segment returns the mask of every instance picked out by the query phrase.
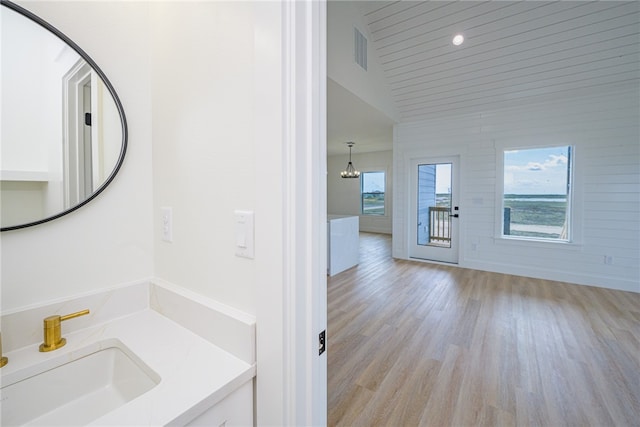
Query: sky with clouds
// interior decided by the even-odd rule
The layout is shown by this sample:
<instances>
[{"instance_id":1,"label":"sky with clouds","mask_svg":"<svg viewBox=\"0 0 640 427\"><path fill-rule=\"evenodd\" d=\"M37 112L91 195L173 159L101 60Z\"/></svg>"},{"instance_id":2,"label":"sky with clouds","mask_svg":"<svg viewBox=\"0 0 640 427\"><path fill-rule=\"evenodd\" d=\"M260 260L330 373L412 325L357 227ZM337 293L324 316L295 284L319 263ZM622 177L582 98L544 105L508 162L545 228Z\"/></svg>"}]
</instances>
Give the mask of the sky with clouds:
<instances>
[{"instance_id":1,"label":"sky with clouds","mask_svg":"<svg viewBox=\"0 0 640 427\"><path fill-rule=\"evenodd\" d=\"M506 151L504 156L504 194L567 194L567 167L569 156L569 150L567 146L561 147L530 149Z\"/></svg>"},{"instance_id":2,"label":"sky with clouds","mask_svg":"<svg viewBox=\"0 0 640 427\"><path fill-rule=\"evenodd\" d=\"M449 162L444 164L436 164L436 193L440 194L444 194L451 193L451 170L452 166Z\"/></svg>"},{"instance_id":3,"label":"sky with clouds","mask_svg":"<svg viewBox=\"0 0 640 427\"><path fill-rule=\"evenodd\" d=\"M385 192L385 172L366 172L361 174L362 184L362 191L367 193L374 192Z\"/></svg>"},{"instance_id":4,"label":"sky with clouds","mask_svg":"<svg viewBox=\"0 0 640 427\"><path fill-rule=\"evenodd\" d=\"M567 167L569 156L568 146L560 147L529 149L505 151L504 164L504 193L529 195L534 194L567 194ZM451 192L451 164L436 164L436 193L446 193ZM384 191L384 173L370 173L364 175L363 188L365 192Z\"/></svg>"}]
</instances>

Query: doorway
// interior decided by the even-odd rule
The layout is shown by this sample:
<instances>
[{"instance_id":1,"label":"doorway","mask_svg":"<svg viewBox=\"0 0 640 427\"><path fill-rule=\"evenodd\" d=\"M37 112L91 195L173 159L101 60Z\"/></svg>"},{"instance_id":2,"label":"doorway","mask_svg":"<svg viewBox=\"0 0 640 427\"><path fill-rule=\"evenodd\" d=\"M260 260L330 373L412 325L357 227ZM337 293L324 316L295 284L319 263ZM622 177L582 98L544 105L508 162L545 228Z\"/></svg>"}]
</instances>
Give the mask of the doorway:
<instances>
[{"instance_id":1,"label":"doorway","mask_svg":"<svg viewBox=\"0 0 640 427\"><path fill-rule=\"evenodd\" d=\"M456 155L452 157L432 157L416 158L411 161L410 180L410 220L408 230L409 236L409 257L414 258L458 264L458 249L459 231L458 179L459 159Z\"/></svg>"},{"instance_id":2,"label":"doorway","mask_svg":"<svg viewBox=\"0 0 640 427\"><path fill-rule=\"evenodd\" d=\"M94 182L94 172L95 155L93 147L97 140L95 136L96 130L95 122L96 117L92 116L93 107L97 101L95 94L97 87L97 75L84 60L80 58L63 77L62 81L64 102L63 109L63 157L65 208L77 205L92 195L95 187Z\"/></svg>"}]
</instances>

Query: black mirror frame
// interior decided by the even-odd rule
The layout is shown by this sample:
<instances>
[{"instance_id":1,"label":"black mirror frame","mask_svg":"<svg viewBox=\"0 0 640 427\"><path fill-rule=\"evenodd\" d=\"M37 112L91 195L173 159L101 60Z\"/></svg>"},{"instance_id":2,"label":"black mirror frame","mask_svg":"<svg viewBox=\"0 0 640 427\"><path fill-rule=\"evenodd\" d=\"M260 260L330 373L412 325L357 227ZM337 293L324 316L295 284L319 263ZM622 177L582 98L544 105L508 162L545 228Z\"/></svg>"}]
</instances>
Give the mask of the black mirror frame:
<instances>
[{"instance_id":1,"label":"black mirror frame","mask_svg":"<svg viewBox=\"0 0 640 427\"><path fill-rule=\"evenodd\" d=\"M123 164L127 148L128 140L128 128L126 118L123 107L119 98L112 85L106 76L98 66L87 53L65 35L40 17L8 0L0 0L0 4L20 14L34 22L50 32L56 36L77 52L92 68L102 80L114 100L121 122L122 140L122 144L119 156L116 165L110 175L105 181L91 196L74 206L59 213L43 219L27 223L0 228L0 232L15 230L33 226L48 222L56 219L75 211L88 203L99 195L114 179Z\"/></svg>"}]
</instances>

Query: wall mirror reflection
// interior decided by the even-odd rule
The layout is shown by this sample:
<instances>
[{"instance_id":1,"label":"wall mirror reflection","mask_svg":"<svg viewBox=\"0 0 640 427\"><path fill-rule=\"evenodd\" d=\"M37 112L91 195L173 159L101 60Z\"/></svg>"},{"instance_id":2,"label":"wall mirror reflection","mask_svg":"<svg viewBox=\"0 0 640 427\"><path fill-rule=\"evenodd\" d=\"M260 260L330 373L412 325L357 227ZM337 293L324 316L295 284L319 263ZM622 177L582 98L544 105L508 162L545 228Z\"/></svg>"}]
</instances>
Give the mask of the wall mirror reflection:
<instances>
[{"instance_id":1,"label":"wall mirror reflection","mask_svg":"<svg viewBox=\"0 0 640 427\"><path fill-rule=\"evenodd\" d=\"M0 224L3 231L37 224L56 218L80 207L101 192L115 175L122 162L126 148L126 123L121 105L109 82L92 60L69 39L30 13L11 3L2 1L1 14L1 74L0 185Z\"/></svg>"}]
</instances>

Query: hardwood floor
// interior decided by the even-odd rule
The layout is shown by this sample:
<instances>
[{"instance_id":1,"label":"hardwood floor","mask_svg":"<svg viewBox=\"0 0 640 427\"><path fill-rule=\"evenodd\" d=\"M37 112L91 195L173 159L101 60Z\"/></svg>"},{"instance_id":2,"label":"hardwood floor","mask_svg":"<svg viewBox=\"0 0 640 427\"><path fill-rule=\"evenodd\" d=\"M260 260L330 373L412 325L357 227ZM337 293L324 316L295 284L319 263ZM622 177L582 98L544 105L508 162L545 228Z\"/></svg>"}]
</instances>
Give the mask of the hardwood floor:
<instances>
[{"instance_id":1,"label":"hardwood floor","mask_svg":"<svg viewBox=\"0 0 640 427\"><path fill-rule=\"evenodd\" d=\"M528 425L555 426L640 426L640 294L409 261L393 260L390 255L390 236L362 232L360 265L328 279L328 423L332 426L427 426Z\"/></svg>"}]
</instances>

